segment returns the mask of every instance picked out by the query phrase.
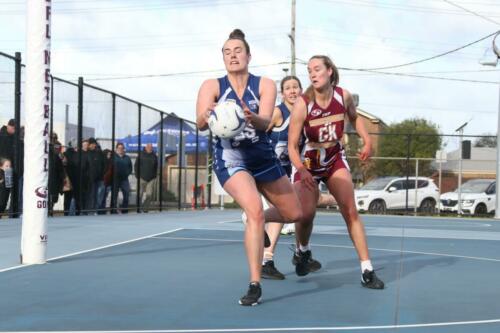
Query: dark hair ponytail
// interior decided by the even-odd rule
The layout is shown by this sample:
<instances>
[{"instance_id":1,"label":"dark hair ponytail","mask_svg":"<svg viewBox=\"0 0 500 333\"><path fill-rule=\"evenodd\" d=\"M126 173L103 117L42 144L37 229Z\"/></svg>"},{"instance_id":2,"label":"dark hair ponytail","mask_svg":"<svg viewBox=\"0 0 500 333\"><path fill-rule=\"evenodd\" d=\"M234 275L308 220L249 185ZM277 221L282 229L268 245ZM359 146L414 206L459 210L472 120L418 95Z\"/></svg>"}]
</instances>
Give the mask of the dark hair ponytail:
<instances>
[{"instance_id":1,"label":"dark hair ponytail","mask_svg":"<svg viewBox=\"0 0 500 333\"><path fill-rule=\"evenodd\" d=\"M250 48L245 38L245 35L242 30L238 29L234 29L229 35L229 36L228 40L232 40L236 39L237 40L241 40L244 44L247 54L250 54Z\"/></svg>"},{"instance_id":2,"label":"dark hair ponytail","mask_svg":"<svg viewBox=\"0 0 500 333\"><path fill-rule=\"evenodd\" d=\"M337 68L333 62L328 56L322 55L315 55L310 58L309 61L313 59L318 59L322 60L327 69L332 69L332 73L330 77L330 83L333 87L334 88L338 85L339 81L339 73ZM314 88L311 84L306 90L304 94L307 98L309 101L313 101L315 98Z\"/></svg>"}]
</instances>

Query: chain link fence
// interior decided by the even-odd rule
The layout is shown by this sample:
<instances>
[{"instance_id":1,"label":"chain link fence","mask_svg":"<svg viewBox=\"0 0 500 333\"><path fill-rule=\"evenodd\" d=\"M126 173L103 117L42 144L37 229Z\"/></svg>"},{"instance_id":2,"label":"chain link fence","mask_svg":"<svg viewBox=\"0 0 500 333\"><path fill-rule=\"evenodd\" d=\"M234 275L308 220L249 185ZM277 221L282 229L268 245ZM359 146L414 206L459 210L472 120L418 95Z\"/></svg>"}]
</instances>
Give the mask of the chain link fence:
<instances>
[{"instance_id":1,"label":"chain link fence","mask_svg":"<svg viewBox=\"0 0 500 333\"><path fill-rule=\"evenodd\" d=\"M49 213L72 215L141 212L170 209L202 208L223 203L223 198L215 194L211 166L212 156L210 131L199 131L194 123L112 92L86 83L81 77L76 83L53 77L50 122L49 182L50 206ZM372 214L457 215L485 216L493 213L495 203L496 153L496 136L435 135L423 133L385 133L383 125L372 126L373 119L359 117L367 123L373 147L373 158L363 163L356 157L363 145L357 135L347 128L344 143L354 183L356 204L359 212ZM0 186L0 214L16 218L22 211L24 106L21 98L24 86L24 71L20 55L12 56L0 52L0 158L9 160L14 171L10 187ZM338 208L335 201L324 186L320 186L322 194L318 205L329 208Z\"/></svg>"}]
</instances>

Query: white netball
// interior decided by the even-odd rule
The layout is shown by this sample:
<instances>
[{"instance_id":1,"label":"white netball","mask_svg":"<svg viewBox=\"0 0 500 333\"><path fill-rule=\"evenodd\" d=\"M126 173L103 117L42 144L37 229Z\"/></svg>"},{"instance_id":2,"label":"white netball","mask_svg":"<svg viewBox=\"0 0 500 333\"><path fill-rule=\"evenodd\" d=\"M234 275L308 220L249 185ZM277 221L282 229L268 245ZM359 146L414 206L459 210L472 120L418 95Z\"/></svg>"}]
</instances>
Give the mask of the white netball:
<instances>
[{"instance_id":1,"label":"white netball","mask_svg":"<svg viewBox=\"0 0 500 333\"><path fill-rule=\"evenodd\" d=\"M233 138L242 132L246 125L243 109L233 101L225 101L218 104L210 114L208 122L209 127L213 134L221 138L226 139Z\"/></svg>"}]
</instances>

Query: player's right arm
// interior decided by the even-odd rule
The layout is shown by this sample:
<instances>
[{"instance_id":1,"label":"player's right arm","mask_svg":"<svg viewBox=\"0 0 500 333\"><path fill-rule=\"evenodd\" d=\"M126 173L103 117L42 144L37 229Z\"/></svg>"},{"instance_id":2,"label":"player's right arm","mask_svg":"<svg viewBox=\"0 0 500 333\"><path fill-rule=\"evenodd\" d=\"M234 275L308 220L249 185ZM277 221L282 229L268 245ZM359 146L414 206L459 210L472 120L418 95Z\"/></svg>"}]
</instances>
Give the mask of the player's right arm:
<instances>
[{"instance_id":1,"label":"player's right arm","mask_svg":"<svg viewBox=\"0 0 500 333\"><path fill-rule=\"evenodd\" d=\"M310 173L303 164L300 155L299 145L302 132L307 113L307 107L303 98L299 98L294 104L293 109L290 116L290 120L288 136L288 147L289 159L300 175L301 180L309 189L314 189L318 186Z\"/></svg>"},{"instance_id":2,"label":"player's right arm","mask_svg":"<svg viewBox=\"0 0 500 333\"><path fill-rule=\"evenodd\" d=\"M219 94L219 87L217 79L210 79L205 81L204 81L199 90L197 99L196 110L196 123L199 130L206 130L208 127L208 120L210 113L213 109L216 101Z\"/></svg>"}]
</instances>

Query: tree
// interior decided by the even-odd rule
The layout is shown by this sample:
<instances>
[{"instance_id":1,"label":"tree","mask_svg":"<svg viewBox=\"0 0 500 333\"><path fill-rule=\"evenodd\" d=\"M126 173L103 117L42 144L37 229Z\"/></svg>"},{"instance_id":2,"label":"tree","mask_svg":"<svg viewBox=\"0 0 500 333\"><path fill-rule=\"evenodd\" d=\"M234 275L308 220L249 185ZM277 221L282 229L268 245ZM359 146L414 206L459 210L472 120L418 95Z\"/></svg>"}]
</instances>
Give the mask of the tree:
<instances>
[{"instance_id":1,"label":"tree","mask_svg":"<svg viewBox=\"0 0 500 333\"><path fill-rule=\"evenodd\" d=\"M497 146L497 138L494 136L488 133L487 134L483 134L484 136L479 138L474 141L474 147L485 147L496 148Z\"/></svg>"},{"instance_id":2,"label":"tree","mask_svg":"<svg viewBox=\"0 0 500 333\"><path fill-rule=\"evenodd\" d=\"M436 151L440 149L442 140L439 134L439 129L437 125L431 122L421 118L406 119L401 122L392 124L385 129L379 141L379 156L384 157L406 158L405 159L389 159L377 160L376 165L376 171L379 176L402 176L407 174L407 167L408 143L409 145L409 158L434 158ZM428 174L432 171L431 161L419 161L419 175ZM415 163L411 161L409 170L410 176L415 175Z\"/></svg>"}]
</instances>

